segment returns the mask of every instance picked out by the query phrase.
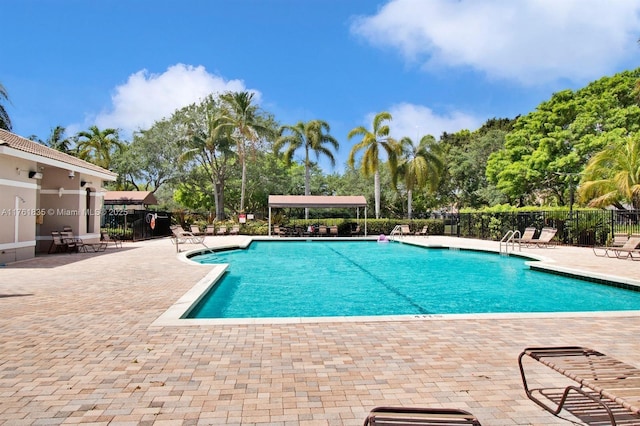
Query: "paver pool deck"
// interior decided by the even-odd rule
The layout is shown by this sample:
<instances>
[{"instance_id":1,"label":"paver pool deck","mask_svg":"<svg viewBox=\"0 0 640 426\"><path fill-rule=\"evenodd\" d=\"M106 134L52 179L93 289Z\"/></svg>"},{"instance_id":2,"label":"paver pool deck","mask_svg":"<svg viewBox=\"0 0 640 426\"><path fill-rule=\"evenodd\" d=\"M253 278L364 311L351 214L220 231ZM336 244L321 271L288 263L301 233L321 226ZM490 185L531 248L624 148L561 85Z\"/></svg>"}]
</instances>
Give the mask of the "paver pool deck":
<instances>
[{"instance_id":1,"label":"paver pool deck","mask_svg":"<svg viewBox=\"0 0 640 426\"><path fill-rule=\"evenodd\" d=\"M340 321L172 326L156 326L153 322L211 270L211 266L191 264L178 258L175 246L167 239L143 242L127 243L120 249L110 247L106 252L46 255L0 268L0 424L15 425L92 424L117 425L360 425L371 408L383 405L462 408L475 414L484 425L553 425L588 424L564 411L558 419L525 398L516 358L526 346L576 345L592 347L640 368L640 312L572 314L438 316L390 321ZM521 249L523 253L533 253L558 268L587 271L598 276L613 276L640 284L640 262L595 256L590 248L558 247ZM409 241L463 248L499 249L497 242L430 236L405 238ZM208 247L245 241L247 237L206 237ZM553 373L541 371L536 378L555 381ZM640 419L632 419L623 424L640 424Z\"/></svg>"}]
</instances>

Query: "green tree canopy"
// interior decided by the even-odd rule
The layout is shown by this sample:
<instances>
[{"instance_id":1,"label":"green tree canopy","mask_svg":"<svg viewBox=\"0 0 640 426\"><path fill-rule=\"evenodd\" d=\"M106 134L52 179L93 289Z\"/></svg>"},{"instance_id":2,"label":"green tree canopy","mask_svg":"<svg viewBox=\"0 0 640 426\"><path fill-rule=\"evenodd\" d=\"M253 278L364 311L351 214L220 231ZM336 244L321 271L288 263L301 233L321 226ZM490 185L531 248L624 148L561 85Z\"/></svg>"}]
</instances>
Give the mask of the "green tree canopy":
<instances>
[{"instance_id":1,"label":"green tree canopy","mask_svg":"<svg viewBox=\"0 0 640 426\"><path fill-rule=\"evenodd\" d=\"M606 146L611 132L623 129L629 132L638 132L640 124L640 108L635 101L634 90L640 73L640 69L602 78L577 91L565 90L554 94L550 100L542 103L530 114L518 118L514 125L514 129L505 136L505 148L490 156L487 166L487 176L508 198L511 203L520 205L541 203L566 205L572 182L567 176L581 172L587 161Z\"/></svg>"}]
</instances>

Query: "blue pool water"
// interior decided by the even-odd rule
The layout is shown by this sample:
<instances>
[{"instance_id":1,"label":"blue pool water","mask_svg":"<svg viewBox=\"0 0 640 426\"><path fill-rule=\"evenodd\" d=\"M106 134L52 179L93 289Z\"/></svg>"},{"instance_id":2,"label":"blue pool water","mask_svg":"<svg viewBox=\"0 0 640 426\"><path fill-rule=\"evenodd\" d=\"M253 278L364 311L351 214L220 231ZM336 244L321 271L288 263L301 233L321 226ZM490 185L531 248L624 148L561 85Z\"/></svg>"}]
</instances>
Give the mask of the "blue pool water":
<instances>
[{"instance_id":1,"label":"blue pool water","mask_svg":"<svg viewBox=\"0 0 640 426\"><path fill-rule=\"evenodd\" d=\"M640 310L640 293L529 269L524 258L472 251L423 248L399 243L311 241L284 242L254 242L247 248L194 256L192 260L202 263L229 263L228 271L189 314L188 318L252 318L285 317L361 316L421 314L603 311L612 310Z\"/></svg>"}]
</instances>

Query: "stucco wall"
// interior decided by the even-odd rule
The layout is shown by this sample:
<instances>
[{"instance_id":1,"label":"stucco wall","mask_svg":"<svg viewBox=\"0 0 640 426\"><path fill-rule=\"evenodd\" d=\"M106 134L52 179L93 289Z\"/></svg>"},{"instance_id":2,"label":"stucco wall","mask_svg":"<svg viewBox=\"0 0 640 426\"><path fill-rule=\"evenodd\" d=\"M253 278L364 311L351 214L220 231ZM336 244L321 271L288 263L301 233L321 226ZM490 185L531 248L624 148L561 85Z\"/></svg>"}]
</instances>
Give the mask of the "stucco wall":
<instances>
[{"instance_id":1,"label":"stucco wall","mask_svg":"<svg viewBox=\"0 0 640 426\"><path fill-rule=\"evenodd\" d=\"M0 156L0 264L26 259L34 256L36 244L36 229L35 225L37 210L37 180L29 178L29 170L36 171L36 164L27 160L16 159Z\"/></svg>"}]
</instances>

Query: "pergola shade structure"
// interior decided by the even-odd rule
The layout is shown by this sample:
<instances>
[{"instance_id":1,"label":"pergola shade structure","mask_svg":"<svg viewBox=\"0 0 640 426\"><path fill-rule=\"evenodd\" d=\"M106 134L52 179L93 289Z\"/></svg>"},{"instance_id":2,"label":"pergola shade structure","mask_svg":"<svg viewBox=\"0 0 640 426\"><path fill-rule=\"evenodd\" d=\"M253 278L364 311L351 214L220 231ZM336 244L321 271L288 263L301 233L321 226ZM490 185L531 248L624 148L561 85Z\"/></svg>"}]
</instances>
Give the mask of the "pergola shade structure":
<instances>
[{"instance_id":1,"label":"pergola shade structure","mask_svg":"<svg viewBox=\"0 0 640 426\"><path fill-rule=\"evenodd\" d=\"M364 219L364 235L367 235L366 221L367 217L366 212L367 203L364 196L342 196L288 195L269 195L268 203L269 209L269 218L268 222L269 228L269 235L271 235L271 218L272 208L357 208L364 207L365 216Z\"/></svg>"}]
</instances>

